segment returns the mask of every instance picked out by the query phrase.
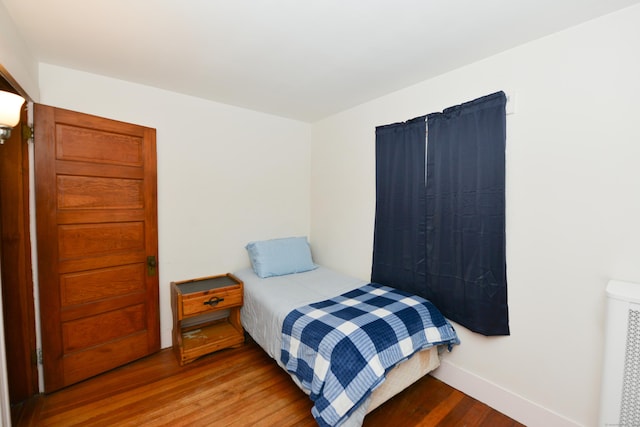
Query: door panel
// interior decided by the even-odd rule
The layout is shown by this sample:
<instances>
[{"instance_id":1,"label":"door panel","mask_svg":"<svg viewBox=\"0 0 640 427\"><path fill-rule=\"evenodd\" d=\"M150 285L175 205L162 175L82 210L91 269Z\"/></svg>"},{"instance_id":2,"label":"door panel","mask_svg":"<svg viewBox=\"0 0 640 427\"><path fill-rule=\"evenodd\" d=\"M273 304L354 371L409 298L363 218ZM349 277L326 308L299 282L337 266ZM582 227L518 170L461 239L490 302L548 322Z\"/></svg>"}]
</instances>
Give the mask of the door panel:
<instances>
[{"instance_id":1,"label":"door panel","mask_svg":"<svg viewBox=\"0 0 640 427\"><path fill-rule=\"evenodd\" d=\"M59 209L105 209L109 208L116 209L141 209L143 205L143 189L141 180L108 178L101 178L81 176L58 176L58 203Z\"/></svg>"},{"instance_id":2,"label":"door panel","mask_svg":"<svg viewBox=\"0 0 640 427\"><path fill-rule=\"evenodd\" d=\"M73 352L65 356L61 368L63 375L62 381L64 386L76 383L90 377L94 376L130 362L131 361L148 355L148 349L145 343L145 332L140 334L132 335L113 340L100 346L89 348L83 351ZM106 353L110 357L105 357ZM47 375L45 372L45 379Z\"/></svg>"},{"instance_id":3,"label":"door panel","mask_svg":"<svg viewBox=\"0 0 640 427\"><path fill-rule=\"evenodd\" d=\"M86 272L73 273L61 275L61 304L64 306L71 306L88 303L94 303L101 300L108 299L121 295L126 295L136 293L144 293L144 277L146 269L144 265L138 264L134 264L102 269L97 269ZM104 287L103 283L110 283L110 286Z\"/></svg>"},{"instance_id":4,"label":"door panel","mask_svg":"<svg viewBox=\"0 0 640 427\"><path fill-rule=\"evenodd\" d=\"M36 135L35 162L37 222L45 391L50 392L157 351L160 347L157 274L147 275L147 256L157 257L157 221L155 131L149 128L36 104L34 112Z\"/></svg>"},{"instance_id":5,"label":"door panel","mask_svg":"<svg viewBox=\"0 0 640 427\"><path fill-rule=\"evenodd\" d=\"M64 352L69 353L75 351L109 342L122 336L132 335L145 329L144 316L145 304L138 304L118 310L106 312L102 314L73 320L63 323L63 332Z\"/></svg>"},{"instance_id":6,"label":"door panel","mask_svg":"<svg viewBox=\"0 0 640 427\"><path fill-rule=\"evenodd\" d=\"M59 256L61 261L69 261L68 263L73 265L72 260L84 261L91 257L95 257L117 253L129 253L144 252L144 223L140 222L117 222L102 224L58 225Z\"/></svg>"},{"instance_id":7,"label":"door panel","mask_svg":"<svg viewBox=\"0 0 640 427\"><path fill-rule=\"evenodd\" d=\"M114 165L126 165L140 167L143 163L143 141L139 135L124 135L107 130L103 131L94 129L90 130L80 127L61 124L57 129L57 159L65 160Z\"/></svg>"}]
</instances>

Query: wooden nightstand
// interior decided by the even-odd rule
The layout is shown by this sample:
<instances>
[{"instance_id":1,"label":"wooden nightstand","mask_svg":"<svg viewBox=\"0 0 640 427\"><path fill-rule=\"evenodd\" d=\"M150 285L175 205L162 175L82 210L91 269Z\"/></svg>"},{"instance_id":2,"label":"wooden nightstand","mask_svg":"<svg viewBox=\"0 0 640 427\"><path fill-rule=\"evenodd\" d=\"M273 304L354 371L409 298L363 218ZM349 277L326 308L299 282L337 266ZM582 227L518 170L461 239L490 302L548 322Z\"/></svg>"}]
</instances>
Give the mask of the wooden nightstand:
<instances>
[{"instance_id":1,"label":"wooden nightstand","mask_svg":"<svg viewBox=\"0 0 640 427\"><path fill-rule=\"evenodd\" d=\"M213 276L175 282L171 282L171 301L173 313L173 349L181 365L190 362L203 355L225 348L241 345L244 341L244 333L240 321L240 309L243 303L243 282L230 273L223 275Z\"/></svg>"}]
</instances>

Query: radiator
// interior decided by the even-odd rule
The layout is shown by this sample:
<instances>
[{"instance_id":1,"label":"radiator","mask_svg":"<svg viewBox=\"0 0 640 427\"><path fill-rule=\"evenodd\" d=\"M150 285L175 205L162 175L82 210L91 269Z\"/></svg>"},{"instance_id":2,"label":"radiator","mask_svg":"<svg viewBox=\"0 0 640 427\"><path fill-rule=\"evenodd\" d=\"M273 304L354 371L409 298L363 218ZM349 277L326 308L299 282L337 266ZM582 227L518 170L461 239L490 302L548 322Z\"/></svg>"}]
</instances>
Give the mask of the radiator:
<instances>
[{"instance_id":1,"label":"radiator","mask_svg":"<svg viewBox=\"0 0 640 427\"><path fill-rule=\"evenodd\" d=\"M603 375L601 395L600 426L640 426L640 284L612 280L607 284L606 291L607 297Z\"/></svg>"}]
</instances>

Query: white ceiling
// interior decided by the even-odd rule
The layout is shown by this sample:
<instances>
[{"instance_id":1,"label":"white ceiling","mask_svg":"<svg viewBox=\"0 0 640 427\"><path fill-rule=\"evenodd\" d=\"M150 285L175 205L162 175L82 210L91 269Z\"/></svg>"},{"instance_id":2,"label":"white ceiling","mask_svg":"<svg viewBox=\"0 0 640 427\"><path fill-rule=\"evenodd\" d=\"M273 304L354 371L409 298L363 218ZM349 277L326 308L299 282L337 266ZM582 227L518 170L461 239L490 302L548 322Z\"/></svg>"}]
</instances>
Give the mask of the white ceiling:
<instances>
[{"instance_id":1,"label":"white ceiling","mask_svg":"<svg viewBox=\"0 0 640 427\"><path fill-rule=\"evenodd\" d=\"M526 42L640 2L636 0L1 0L37 61L130 81L294 119L311 122Z\"/></svg>"}]
</instances>

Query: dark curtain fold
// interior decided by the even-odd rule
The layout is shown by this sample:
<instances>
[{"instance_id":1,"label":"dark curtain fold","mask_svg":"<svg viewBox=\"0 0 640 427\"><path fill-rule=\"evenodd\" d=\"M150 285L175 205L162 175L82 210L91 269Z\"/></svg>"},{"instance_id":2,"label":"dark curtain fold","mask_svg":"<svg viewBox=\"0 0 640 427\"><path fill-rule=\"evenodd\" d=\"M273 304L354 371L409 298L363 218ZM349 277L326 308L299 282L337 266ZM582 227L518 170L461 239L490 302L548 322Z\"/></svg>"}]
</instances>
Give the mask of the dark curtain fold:
<instances>
[{"instance_id":1,"label":"dark curtain fold","mask_svg":"<svg viewBox=\"0 0 640 427\"><path fill-rule=\"evenodd\" d=\"M377 283L388 285L421 295L425 292L425 193L424 189L425 171L426 117L424 116L409 121L376 128L376 210L374 234L374 247L371 280Z\"/></svg>"},{"instance_id":2,"label":"dark curtain fold","mask_svg":"<svg viewBox=\"0 0 640 427\"><path fill-rule=\"evenodd\" d=\"M505 111L506 97L503 91L427 116L428 138L427 155L426 216L426 255L427 265L426 296L449 318L474 331L487 335L509 335L507 296L505 241L505 156L506 128Z\"/></svg>"}]
</instances>

